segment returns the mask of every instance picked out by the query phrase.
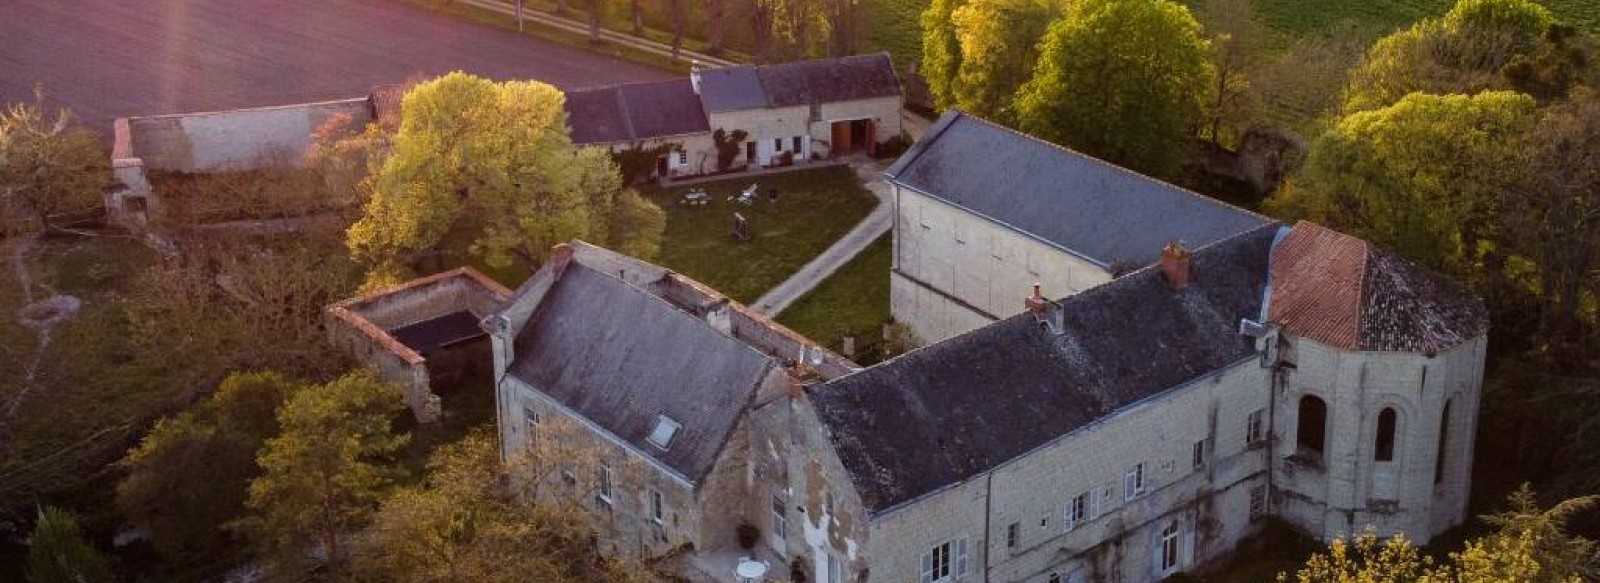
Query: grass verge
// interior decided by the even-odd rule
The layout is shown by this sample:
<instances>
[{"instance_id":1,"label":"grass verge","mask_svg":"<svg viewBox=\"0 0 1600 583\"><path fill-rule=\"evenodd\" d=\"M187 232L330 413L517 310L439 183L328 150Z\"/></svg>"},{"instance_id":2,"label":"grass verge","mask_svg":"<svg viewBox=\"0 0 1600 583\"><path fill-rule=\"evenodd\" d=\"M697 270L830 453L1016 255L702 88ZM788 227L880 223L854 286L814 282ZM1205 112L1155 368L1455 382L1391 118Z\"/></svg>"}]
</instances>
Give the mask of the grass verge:
<instances>
[{"instance_id":1,"label":"grass verge","mask_svg":"<svg viewBox=\"0 0 1600 583\"><path fill-rule=\"evenodd\" d=\"M865 344L881 341L882 325L890 316L890 291L889 272L892 260L892 237L886 234L878 238L861 253L777 316L778 322L835 351L842 350L844 336L855 336L859 354Z\"/></svg>"},{"instance_id":2,"label":"grass verge","mask_svg":"<svg viewBox=\"0 0 1600 583\"><path fill-rule=\"evenodd\" d=\"M877 198L864 188L849 166L834 166L758 176L745 176L687 187L644 186L639 191L666 211L668 220L657 263L696 279L741 302L749 304L793 274L845 234L878 204ZM704 189L711 195L709 205L688 207L678 202L683 193L692 188ZM736 243L732 237L733 214L738 213L747 219L752 240ZM760 186L758 200L749 206L726 200L754 182ZM767 195L777 192L777 201L771 201Z\"/></svg>"}]
</instances>

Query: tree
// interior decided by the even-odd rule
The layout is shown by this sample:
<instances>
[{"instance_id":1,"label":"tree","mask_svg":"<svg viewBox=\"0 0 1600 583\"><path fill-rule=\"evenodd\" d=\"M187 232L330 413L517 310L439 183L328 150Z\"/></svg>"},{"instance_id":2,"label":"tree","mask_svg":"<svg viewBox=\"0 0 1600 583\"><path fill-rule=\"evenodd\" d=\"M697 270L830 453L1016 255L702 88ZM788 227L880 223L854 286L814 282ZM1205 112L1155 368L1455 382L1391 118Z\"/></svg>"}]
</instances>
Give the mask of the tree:
<instances>
[{"instance_id":1,"label":"tree","mask_svg":"<svg viewBox=\"0 0 1600 583\"><path fill-rule=\"evenodd\" d=\"M1463 550L1450 554L1448 560L1436 563L1400 535L1380 542L1371 530L1349 541L1335 540L1327 552L1313 555L1292 578L1286 573L1279 573L1278 582L1319 583L1578 583L1591 580L1598 574L1594 543L1565 533L1564 524L1575 513L1593 506L1597 499L1589 497L1565 501L1548 510L1539 509L1532 494L1525 486L1510 497L1510 510L1484 518L1498 529L1493 533L1467 542Z\"/></svg>"},{"instance_id":2,"label":"tree","mask_svg":"<svg viewBox=\"0 0 1600 583\"><path fill-rule=\"evenodd\" d=\"M1184 7L1165 0L1084 0L1073 5L1067 16L1049 27L1033 78L1018 93L1017 106L1022 128L1036 136L1136 170L1160 176L1171 171L1183 160L1188 138L1202 117L1204 97L1215 73L1209 61L1209 44L1201 37L1199 25Z\"/></svg>"},{"instance_id":3,"label":"tree","mask_svg":"<svg viewBox=\"0 0 1600 583\"><path fill-rule=\"evenodd\" d=\"M712 55L720 55L724 48L724 25L726 10L726 0L705 0L706 35L708 46L708 53Z\"/></svg>"},{"instance_id":4,"label":"tree","mask_svg":"<svg viewBox=\"0 0 1600 583\"><path fill-rule=\"evenodd\" d=\"M519 262L531 270L551 245L581 237L633 255L648 257L655 253L666 221L661 210L622 185L618 170L604 149L574 147L568 133L561 92L548 84L529 81L499 83L457 72L420 84L405 96L401 128L393 140L393 152L373 179L373 194L362 218L347 231L347 243L354 257L371 265L407 261L433 251L479 257L492 267L503 269Z\"/></svg>"},{"instance_id":5,"label":"tree","mask_svg":"<svg viewBox=\"0 0 1600 583\"><path fill-rule=\"evenodd\" d=\"M63 109L52 116L45 114L43 90L36 90L36 102L9 104L0 114L0 236L9 230L44 231L53 228L50 222L52 215L95 208L101 204L103 188L111 182L108 156L95 133L73 126L71 113Z\"/></svg>"},{"instance_id":6,"label":"tree","mask_svg":"<svg viewBox=\"0 0 1600 583\"><path fill-rule=\"evenodd\" d=\"M955 29L954 12L964 4L964 0L932 0L928 8L922 13L920 21L922 33L922 55L920 73L927 82L937 110L945 110L955 105L954 90L957 75L961 65L961 46Z\"/></svg>"},{"instance_id":7,"label":"tree","mask_svg":"<svg viewBox=\"0 0 1600 583\"><path fill-rule=\"evenodd\" d=\"M1480 242L1494 240L1498 194L1516 185L1519 178L1506 161L1515 159L1522 136L1533 120L1535 104L1529 96L1508 92L1485 92L1474 96L1413 94L1386 108L1349 115L1313 143L1301 176L1267 202L1266 209L1277 216L1311 219L1341 229L1433 267L1461 273L1479 261Z\"/></svg>"},{"instance_id":8,"label":"tree","mask_svg":"<svg viewBox=\"0 0 1600 583\"><path fill-rule=\"evenodd\" d=\"M371 177L379 170L390 151L390 135L376 124L369 124L364 128L354 128L353 119L347 114L337 114L314 130L305 157L306 166L317 171L322 177L332 195L353 205L364 203L371 197Z\"/></svg>"},{"instance_id":9,"label":"tree","mask_svg":"<svg viewBox=\"0 0 1600 583\"><path fill-rule=\"evenodd\" d=\"M254 459L263 442L279 432L273 412L303 385L272 372L231 374L208 400L174 417L161 420L122 461L129 474L116 488L116 506L131 522L146 531L155 547L171 560L202 560L225 548L230 539L218 535L220 527L243 516L249 483L261 473Z\"/></svg>"},{"instance_id":10,"label":"tree","mask_svg":"<svg viewBox=\"0 0 1600 583\"><path fill-rule=\"evenodd\" d=\"M1548 10L1530 0L1461 0L1442 18L1424 20L1375 42L1365 58L1352 72L1343 110L1347 113L1383 108L1414 92L1471 94L1487 89L1505 88L1510 86L1500 74L1507 64L1538 51L1553 20Z\"/></svg>"},{"instance_id":11,"label":"tree","mask_svg":"<svg viewBox=\"0 0 1600 583\"><path fill-rule=\"evenodd\" d=\"M675 62L680 59L686 19L686 0L667 0L668 10L672 28L672 53L671 58Z\"/></svg>"},{"instance_id":12,"label":"tree","mask_svg":"<svg viewBox=\"0 0 1600 583\"><path fill-rule=\"evenodd\" d=\"M969 0L952 12L960 58L950 93L954 105L971 114L1010 125L1015 123L1016 116L1012 108L1012 98L1034 69L1039 57L1039 43L1049 25L1061 12L1059 5L1050 0Z\"/></svg>"},{"instance_id":13,"label":"tree","mask_svg":"<svg viewBox=\"0 0 1600 583\"><path fill-rule=\"evenodd\" d=\"M480 430L457 443L445 445L429 458L427 479L419 486L402 488L382 503L354 556L357 563L374 581L413 582L452 581L488 582L509 581L573 582L597 579L598 570L593 559L593 550L588 541L591 533L581 506L536 504L523 500L500 480L502 468L494 435Z\"/></svg>"},{"instance_id":14,"label":"tree","mask_svg":"<svg viewBox=\"0 0 1600 583\"><path fill-rule=\"evenodd\" d=\"M1202 136L1215 143L1227 146L1236 145L1249 122L1255 103L1255 97L1247 71L1255 67L1259 58L1263 33L1253 14L1250 0L1209 0L1205 7L1205 29L1212 47L1212 62L1215 73L1207 107L1210 124Z\"/></svg>"},{"instance_id":15,"label":"tree","mask_svg":"<svg viewBox=\"0 0 1600 583\"><path fill-rule=\"evenodd\" d=\"M308 549L314 546L331 570L341 571L347 551L340 540L356 529L371 513L395 475L390 457L407 443L406 436L391 433L391 422L404 409L402 388L381 380L374 370L355 371L326 384L298 391L277 411L281 434L265 442L257 458L263 474L250 483L247 506L253 514L237 524L259 544L278 574L291 574L301 565Z\"/></svg>"},{"instance_id":16,"label":"tree","mask_svg":"<svg viewBox=\"0 0 1600 583\"><path fill-rule=\"evenodd\" d=\"M1571 89L1587 82L1593 83L1593 78L1600 70L1590 67L1594 50L1592 39L1585 36L1576 27L1555 22L1546 31L1541 46L1530 54L1518 55L1502 69L1502 74L1513 89L1533 96L1543 103L1553 102L1566 97Z\"/></svg>"},{"instance_id":17,"label":"tree","mask_svg":"<svg viewBox=\"0 0 1600 583\"><path fill-rule=\"evenodd\" d=\"M1582 310L1600 290L1596 272L1600 267L1600 190L1600 93L1582 88L1568 100L1545 109L1529 137L1530 147L1517 151L1522 155L1514 166L1525 169L1526 182L1502 191L1505 242L1522 256L1531 260L1537 270L1540 334L1554 344L1563 345L1574 341L1580 332Z\"/></svg>"},{"instance_id":18,"label":"tree","mask_svg":"<svg viewBox=\"0 0 1600 583\"><path fill-rule=\"evenodd\" d=\"M28 552L26 574L29 583L111 583L114 578L108 563L102 555L85 540L76 517L70 512L54 507L45 507L39 510L38 521L28 539Z\"/></svg>"}]
</instances>

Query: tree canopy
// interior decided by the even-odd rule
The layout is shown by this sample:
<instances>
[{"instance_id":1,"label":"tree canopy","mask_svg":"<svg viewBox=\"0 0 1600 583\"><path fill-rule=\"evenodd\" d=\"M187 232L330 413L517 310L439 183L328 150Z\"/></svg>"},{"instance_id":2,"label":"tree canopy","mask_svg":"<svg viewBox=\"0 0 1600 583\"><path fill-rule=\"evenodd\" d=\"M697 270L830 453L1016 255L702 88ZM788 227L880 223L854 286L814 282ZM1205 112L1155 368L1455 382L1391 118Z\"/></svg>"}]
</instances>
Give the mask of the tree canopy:
<instances>
[{"instance_id":1,"label":"tree canopy","mask_svg":"<svg viewBox=\"0 0 1600 583\"><path fill-rule=\"evenodd\" d=\"M1548 10L1531 0L1460 0L1449 13L1440 18L1423 20L1376 42L1363 60L1351 73L1350 84L1345 95L1344 112L1351 113L1385 107L1414 92L1441 94L1454 93L1470 94L1486 89L1508 88L1502 69L1512 62L1536 53L1543 45L1547 31L1554 21Z\"/></svg>"},{"instance_id":2,"label":"tree canopy","mask_svg":"<svg viewBox=\"0 0 1600 583\"><path fill-rule=\"evenodd\" d=\"M1199 25L1186 8L1166 0L1083 0L1073 4L1065 17L1051 25L1042 44L1042 51L1032 79L1017 94L1017 108L1023 129L1034 135L1142 172L1160 175L1172 170L1184 157L1186 142L1202 116L1205 96L1216 73L1209 60L1210 44L1202 37Z\"/></svg>"},{"instance_id":3,"label":"tree canopy","mask_svg":"<svg viewBox=\"0 0 1600 583\"><path fill-rule=\"evenodd\" d=\"M927 82L936 110L948 109L954 105L954 85L961 66L961 46L955 29L954 12L964 4L964 0L933 0L921 16L920 23L922 32L920 74Z\"/></svg>"},{"instance_id":4,"label":"tree canopy","mask_svg":"<svg viewBox=\"0 0 1600 583\"><path fill-rule=\"evenodd\" d=\"M28 552L26 572L29 583L111 583L115 578L106 559L84 538L77 517L68 511L53 506L40 509L35 527L28 539Z\"/></svg>"},{"instance_id":5,"label":"tree canopy","mask_svg":"<svg viewBox=\"0 0 1600 583\"><path fill-rule=\"evenodd\" d=\"M211 398L177 416L160 421L122 461L129 475L117 487L117 506L130 521L147 531L155 548L174 560L200 560L233 542L219 534L219 528L243 515L248 486L260 473L254 457L264 441L278 433L278 424L273 412L303 385L276 373L232 373L218 388Z\"/></svg>"},{"instance_id":6,"label":"tree canopy","mask_svg":"<svg viewBox=\"0 0 1600 583\"><path fill-rule=\"evenodd\" d=\"M517 263L532 268L555 243L580 237L632 255L650 257L657 249L665 223L663 211L623 186L616 167L605 150L575 147L569 138L561 92L548 84L531 81L494 82L458 72L416 85L403 99L401 122L389 155L372 181L373 193L362 218L347 231L347 243L355 257L371 264L400 261L430 251L470 254L499 269Z\"/></svg>"},{"instance_id":7,"label":"tree canopy","mask_svg":"<svg viewBox=\"0 0 1600 583\"><path fill-rule=\"evenodd\" d=\"M1338 228L1422 262L1459 273L1476 260L1477 242L1489 238L1499 194L1517 183L1516 172L1508 172L1507 163L1516 158L1523 134L1536 117L1533 98L1512 92L1487 92L1472 96L1411 94L1390 107L1349 115L1313 143L1301 176L1266 204L1269 212L1279 216L1310 219Z\"/></svg>"},{"instance_id":8,"label":"tree canopy","mask_svg":"<svg viewBox=\"0 0 1600 583\"><path fill-rule=\"evenodd\" d=\"M70 112L63 110L51 116L43 107L43 91L37 91L35 103L14 103L0 111L0 237L8 231L36 231L50 228L50 216L60 213L91 209L101 204L103 188L111 182L109 158L95 133L73 126Z\"/></svg>"},{"instance_id":9,"label":"tree canopy","mask_svg":"<svg viewBox=\"0 0 1600 583\"><path fill-rule=\"evenodd\" d=\"M951 13L959 58L947 97L942 100L971 114L1007 124L1015 123L1016 114L1012 109L1015 92L1028 80L1039 57L1039 43L1049 25L1061 12L1060 4L1052 0L968 0Z\"/></svg>"},{"instance_id":10,"label":"tree canopy","mask_svg":"<svg viewBox=\"0 0 1600 583\"><path fill-rule=\"evenodd\" d=\"M264 444L257 458L263 474L250 483L247 505L253 514L238 524L255 539L278 574L293 574L304 559L308 548L317 547L329 567L338 572L348 554L340 539L363 524L395 477L391 458L406 442L406 436L392 434L391 421L404 409L402 389L379 378L375 371L362 369L328 383L296 392L276 413L282 432Z\"/></svg>"}]
</instances>

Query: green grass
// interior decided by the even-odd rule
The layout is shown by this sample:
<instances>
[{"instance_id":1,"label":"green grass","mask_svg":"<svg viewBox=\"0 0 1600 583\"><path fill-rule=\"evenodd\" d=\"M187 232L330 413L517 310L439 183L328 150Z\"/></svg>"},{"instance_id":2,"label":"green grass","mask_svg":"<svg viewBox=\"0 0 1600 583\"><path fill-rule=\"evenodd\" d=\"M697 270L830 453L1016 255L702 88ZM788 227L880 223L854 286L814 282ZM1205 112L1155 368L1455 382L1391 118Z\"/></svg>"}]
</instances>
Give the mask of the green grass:
<instances>
[{"instance_id":1,"label":"green grass","mask_svg":"<svg viewBox=\"0 0 1600 583\"><path fill-rule=\"evenodd\" d=\"M751 303L800 269L804 264L825 250L869 213L879 201L863 187L850 167L837 166L753 177L741 177L693 186L709 191L712 203L704 206L685 206L677 203L679 196L691 187L641 187L640 192L666 210L668 221L657 263L692 277L743 303ZM753 182L760 185L761 193L754 205L747 206L725 200ZM732 241L733 214L737 212L747 218L753 238L745 243ZM769 202L766 195L775 189L780 193L776 203Z\"/></svg>"},{"instance_id":2,"label":"green grass","mask_svg":"<svg viewBox=\"0 0 1600 583\"><path fill-rule=\"evenodd\" d=\"M1281 35L1292 37L1328 32L1342 23L1353 22L1363 26L1370 26L1386 32L1401 28L1423 18L1441 16L1455 4L1454 0L1255 0L1254 5L1258 17L1267 28ZM1543 4L1559 19L1577 26L1593 34L1600 31L1600 4L1591 0L1542 0ZM1203 3L1203 0L1190 0L1190 4Z\"/></svg>"},{"instance_id":3,"label":"green grass","mask_svg":"<svg viewBox=\"0 0 1600 583\"><path fill-rule=\"evenodd\" d=\"M931 4L930 0L866 0L867 47L871 50L889 51L898 67L921 60L921 43L920 16Z\"/></svg>"},{"instance_id":4,"label":"green grass","mask_svg":"<svg viewBox=\"0 0 1600 583\"><path fill-rule=\"evenodd\" d=\"M866 343L875 343L881 339L881 326L890 316L890 291L889 272L892 261L892 236L883 235L830 277L778 315L777 320L782 324L834 350L841 350L843 336L854 335L859 350Z\"/></svg>"}]
</instances>

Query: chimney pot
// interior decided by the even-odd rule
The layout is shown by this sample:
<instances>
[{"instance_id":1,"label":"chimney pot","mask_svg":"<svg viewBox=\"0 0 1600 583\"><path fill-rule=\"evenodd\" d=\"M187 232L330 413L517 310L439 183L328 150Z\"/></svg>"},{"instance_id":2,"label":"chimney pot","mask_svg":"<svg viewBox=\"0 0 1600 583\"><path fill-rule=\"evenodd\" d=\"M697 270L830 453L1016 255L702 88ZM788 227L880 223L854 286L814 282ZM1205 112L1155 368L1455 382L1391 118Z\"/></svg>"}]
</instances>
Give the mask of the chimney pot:
<instances>
[{"instance_id":1,"label":"chimney pot","mask_svg":"<svg viewBox=\"0 0 1600 583\"><path fill-rule=\"evenodd\" d=\"M1191 252L1178 242L1168 242L1162 249L1160 264L1162 272L1169 285L1175 290L1185 289L1191 282Z\"/></svg>"},{"instance_id":2,"label":"chimney pot","mask_svg":"<svg viewBox=\"0 0 1600 583\"><path fill-rule=\"evenodd\" d=\"M1032 287L1032 294L1025 298L1025 305L1026 309L1038 315L1043 315L1048 307L1048 300L1042 295L1042 285L1036 282Z\"/></svg>"}]
</instances>

